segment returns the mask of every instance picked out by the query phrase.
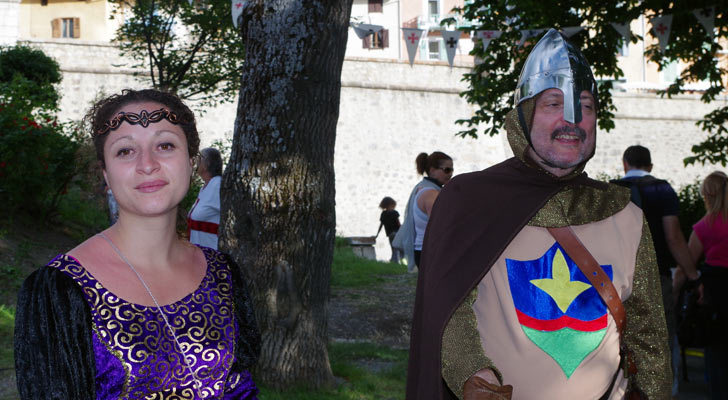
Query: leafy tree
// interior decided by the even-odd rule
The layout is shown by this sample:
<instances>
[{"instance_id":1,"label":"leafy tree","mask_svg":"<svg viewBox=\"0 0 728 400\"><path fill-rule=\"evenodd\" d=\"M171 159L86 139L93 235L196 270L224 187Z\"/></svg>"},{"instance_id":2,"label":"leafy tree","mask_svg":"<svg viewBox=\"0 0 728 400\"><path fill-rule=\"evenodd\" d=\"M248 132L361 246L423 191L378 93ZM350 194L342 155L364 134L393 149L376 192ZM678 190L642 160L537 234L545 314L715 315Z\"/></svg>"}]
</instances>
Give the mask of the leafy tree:
<instances>
[{"instance_id":1,"label":"leafy tree","mask_svg":"<svg viewBox=\"0 0 728 400\"><path fill-rule=\"evenodd\" d=\"M124 14L124 21L117 32L116 39L119 43L122 55L134 60L133 67L147 72L138 72L137 76L149 76L154 88L175 93L184 99L200 101L203 105L213 105L234 100L240 85L240 78L245 51L244 46L232 22L230 0L196 0L191 3L187 0L110 0L118 5L115 15Z\"/></svg>"},{"instance_id":2,"label":"leafy tree","mask_svg":"<svg viewBox=\"0 0 728 400\"><path fill-rule=\"evenodd\" d=\"M46 219L55 211L62 196L81 166L75 157L80 144L79 138L69 125L56 123L55 113L59 96L53 84L60 82L61 76L58 64L39 50L19 46L0 50L0 201L8 215L20 210L40 215Z\"/></svg>"},{"instance_id":3,"label":"leafy tree","mask_svg":"<svg viewBox=\"0 0 728 400\"><path fill-rule=\"evenodd\" d=\"M327 350L327 309L335 236L335 209L333 157L340 96L341 78L352 0L321 1L317 0L248 0L240 30L248 53L243 72L231 155L223 176L221 191L221 248L232 255L247 276L255 307L255 313L262 336L262 353L255 367L255 378L270 387L289 388L298 385L318 387L331 385L333 381Z\"/></svg>"},{"instance_id":4,"label":"leafy tree","mask_svg":"<svg viewBox=\"0 0 728 400\"><path fill-rule=\"evenodd\" d=\"M728 17L722 4L713 0L698 0L690 2L678 2L667 0L625 0L616 2L611 0L560 0L552 3L532 0L473 0L457 11L465 19L473 22L473 29L504 31L500 38L492 41L485 52L481 41L477 41L472 54L482 60L465 79L471 87L460 95L480 107L470 119L458 120L466 129L459 135L477 137L479 124L486 126L484 133L493 136L501 129L505 115L512 107L512 96L519 74L527 56L540 37L530 38L520 48L521 30L555 27L585 26L585 30L569 39L583 51L597 77L608 77L599 81L599 127L608 131L614 127L614 106L611 93L613 81L625 75L618 66L616 49L625 41L609 23L628 23L642 15L648 16L673 14L669 45L663 54L657 44L649 46L646 51L647 57L662 68L678 59L689 65L670 86L658 94L669 97L684 92L686 83L706 81L711 85L700 98L708 104L726 90L724 79L728 73L718 62L719 53L728 38ZM694 155L684 159L685 164L699 163L727 163L728 145L728 106L719 107L705 116L697 124L710 135L708 139L692 148ZM716 5L715 34L714 40L697 20L692 11ZM642 37L633 33L630 40L634 43Z\"/></svg>"},{"instance_id":5,"label":"leafy tree","mask_svg":"<svg viewBox=\"0 0 728 400\"><path fill-rule=\"evenodd\" d=\"M54 86L61 82L62 77L58 63L40 50L24 46L15 46L0 50L0 93L4 93L6 99L12 98L15 103L22 103L30 109L41 107L50 110L56 110L58 106L59 95Z\"/></svg>"}]
</instances>

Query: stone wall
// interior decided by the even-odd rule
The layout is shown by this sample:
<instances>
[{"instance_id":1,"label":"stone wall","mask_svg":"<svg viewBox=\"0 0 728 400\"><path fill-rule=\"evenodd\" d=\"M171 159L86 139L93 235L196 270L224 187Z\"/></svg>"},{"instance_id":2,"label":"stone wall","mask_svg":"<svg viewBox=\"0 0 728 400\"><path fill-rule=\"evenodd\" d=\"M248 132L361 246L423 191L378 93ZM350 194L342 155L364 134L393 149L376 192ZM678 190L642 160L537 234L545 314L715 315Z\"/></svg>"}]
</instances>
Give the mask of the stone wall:
<instances>
[{"instance_id":1,"label":"stone wall","mask_svg":"<svg viewBox=\"0 0 728 400\"><path fill-rule=\"evenodd\" d=\"M0 46L10 45L14 45L18 39L19 29L18 23L19 19L19 10L20 0L0 0Z\"/></svg>"},{"instance_id":2,"label":"stone wall","mask_svg":"<svg viewBox=\"0 0 728 400\"><path fill-rule=\"evenodd\" d=\"M458 96L466 87L460 78L469 70L464 67L449 68L445 62L418 62L412 67L402 61L347 58L343 66L340 111L335 152L337 233L345 236L367 236L376 234L380 210L376 207L383 196L391 196L397 201L400 214L404 214L407 197L413 185L422 179L416 174L414 160L419 152L443 151L453 157L456 174L483 169L507 158L511 153L504 134L476 139L464 139L454 135L460 128L453 121L472 115L474 108ZM652 150L655 176L670 180L676 187L694 181L717 168L713 166L683 167L682 160L705 135L694 122L719 104L705 105L695 96L683 96L673 99L661 99L652 94L615 93L614 102L617 107L615 129L598 134L597 153L586 169L591 176L603 174L614 176L621 174L621 154L628 145L641 144ZM114 93L125 87L144 86L123 63L114 46L88 42L34 41L27 43L41 48L59 61L64 73L62 85L62 118L79 119L99 92ZM216 139L231 138L236 109L235 101L204 112L198 120L204 146ZM388 242L382 233L377 244L378 258L389 258Z\"/></svg>"}]
</instances>

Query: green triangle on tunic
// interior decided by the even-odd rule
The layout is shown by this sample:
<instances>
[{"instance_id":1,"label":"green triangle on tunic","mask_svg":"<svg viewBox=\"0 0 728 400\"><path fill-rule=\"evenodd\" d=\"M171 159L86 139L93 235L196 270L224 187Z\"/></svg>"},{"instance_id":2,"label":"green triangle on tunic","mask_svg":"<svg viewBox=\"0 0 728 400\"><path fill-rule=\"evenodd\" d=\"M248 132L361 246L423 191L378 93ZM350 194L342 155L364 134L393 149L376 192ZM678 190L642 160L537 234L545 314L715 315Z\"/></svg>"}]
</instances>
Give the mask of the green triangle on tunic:
<instances>
[{"instance_id":1,"label":"green triangle on tunic","mask_svg":"<svg viewBox=\"0 0 728 400\"><path fill-rule=\"evenodd\" d=\"M523 331L530 340L555 360L565 374L568 380L584 358L598 347L604 337L606 332L606 328L596 331L587 332L575 330L567 327L556 331L542 331L522 326Z\"/></svg>"}]
</instances>

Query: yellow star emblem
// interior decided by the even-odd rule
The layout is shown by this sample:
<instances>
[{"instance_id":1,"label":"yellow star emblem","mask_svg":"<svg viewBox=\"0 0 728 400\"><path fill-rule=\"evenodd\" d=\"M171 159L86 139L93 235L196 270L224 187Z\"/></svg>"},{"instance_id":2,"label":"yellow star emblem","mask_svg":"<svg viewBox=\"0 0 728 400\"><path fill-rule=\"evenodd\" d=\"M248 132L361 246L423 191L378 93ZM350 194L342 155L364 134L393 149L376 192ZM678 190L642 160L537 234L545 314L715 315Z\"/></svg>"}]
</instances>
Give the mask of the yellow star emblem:
<instances>
[{"instance_id":1,"label":"yellow star emblem","mask_svg":"<svg viewBox=\"0 0 728 400\"><path fill-rule=\"evenodd\" d=\"M534 279L529 282L545 292L552 297L561 311L565 313L569 306L578 295L592 286L590 284L579 281L572 281L570 275L568 266L563 254L559 248L554 256L552 263L552 279Z\"/></svg>"}]
</instances>

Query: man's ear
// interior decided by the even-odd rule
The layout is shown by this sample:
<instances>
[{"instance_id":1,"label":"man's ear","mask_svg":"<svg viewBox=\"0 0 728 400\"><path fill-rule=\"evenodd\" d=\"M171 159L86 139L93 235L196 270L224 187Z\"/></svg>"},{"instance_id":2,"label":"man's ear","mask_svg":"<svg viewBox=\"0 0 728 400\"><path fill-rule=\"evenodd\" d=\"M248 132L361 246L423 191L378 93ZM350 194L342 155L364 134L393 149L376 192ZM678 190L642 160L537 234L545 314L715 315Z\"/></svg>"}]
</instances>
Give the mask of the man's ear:
<instances>
[{"instance_id":1,"label":"man's ear","mask_svg":"<svg viewBox=\"0 0 728 400\"><path fill-rule=\"evenodd\" d=\"M652 171L653 166L651 163L649 166L644 169L648 172L648 173Z\"/></svg>"}]
</instances>

